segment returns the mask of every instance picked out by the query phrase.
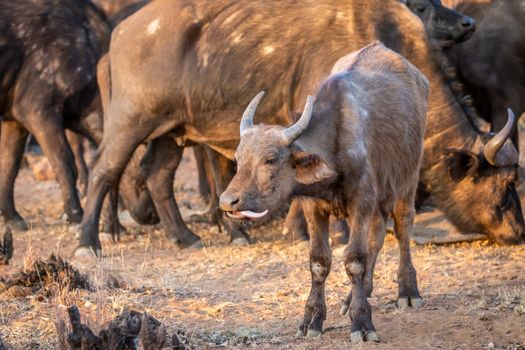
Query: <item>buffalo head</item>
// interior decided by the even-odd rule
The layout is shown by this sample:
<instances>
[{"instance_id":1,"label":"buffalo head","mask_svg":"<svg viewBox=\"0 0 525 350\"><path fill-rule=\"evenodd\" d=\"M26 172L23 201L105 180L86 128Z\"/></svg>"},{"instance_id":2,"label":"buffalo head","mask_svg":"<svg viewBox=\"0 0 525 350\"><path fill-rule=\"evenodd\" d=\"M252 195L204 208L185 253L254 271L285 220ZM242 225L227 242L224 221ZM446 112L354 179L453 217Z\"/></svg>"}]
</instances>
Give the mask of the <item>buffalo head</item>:
<instances>
[{"instance_id":1,"label":"buffalo head","mask_svg":"<svg viewBox=\"0 0 525 350\"><path fill-rule=\"evenodd\" d=\"M466 40L471 37L475 30L475 19L443 6L440 0L401 0L408 8L422 20L425 25L426 32L428 33L429 38L437 42L440 47L449 47Z\"/></svg>"},{"instance_id":2,"label":"buffalo head","mask_svg":"<svg viewBox=\"0 0 525 350\"><path fill-rule=\"evenodd\" d=\"M477 154L470 151L452 149L426 173L425 180L435 199L445 211L449 220L463 232L478 232L486 234L495 241L504 244L515 244L521 242L525 239L525 225L518 196L515 185L517 174L518 153L509 138L514 124L514 114L509 110L509 118L504 128L496 134L488 133L483 138L482 150ZM438 177L443 179L437 182Z\"/></svg>"},{"instance_id":3,"label":"buffalo head","mask_svg":"<svg viewBox=\"0 0 525 350\"><path fill-rule=\"evenodd\" d=\"M224 193L220 197L220 208L233 218L240 219L256 219L264 216L272 209L279 207L281 203L289 198L296 184L311 184L329 177L334 173L318 155L307 152L295 141L308 125L312 114L314 101L313 97L309 96L300 119L292 126L285 128L279 126L253 125L253 118L256 109L264 94L262 91L251 102L244 113L240 125L241 139L235 154L237 164L237 172Z\"/></svg>"},{"instance_id":4,"label":"buffalo head","mask_svg":"<svg viewBox=\"0 0 525 350\"><path fill-rule=\"evenodd\" d=\"M134 220L139 224L148 225L156 224L160 222L159 217L150 194L146 186L146 175L140 160L147 155L145 147L139 147L129 162L120 180L119 189L120 198Z\"/></svg>"}]
</instances>

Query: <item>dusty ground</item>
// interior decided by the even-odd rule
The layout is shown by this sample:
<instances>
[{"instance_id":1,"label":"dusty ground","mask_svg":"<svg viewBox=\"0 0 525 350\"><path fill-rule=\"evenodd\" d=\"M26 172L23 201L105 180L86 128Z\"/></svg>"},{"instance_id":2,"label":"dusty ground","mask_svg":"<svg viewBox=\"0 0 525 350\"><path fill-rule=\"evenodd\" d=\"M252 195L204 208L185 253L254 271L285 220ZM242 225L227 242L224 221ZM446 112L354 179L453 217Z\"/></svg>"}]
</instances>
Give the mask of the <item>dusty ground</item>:
<instances>
[{"instance_id":1,"label":"dusty ground","mask_svg":"<svg viewBox=\"0 0 525 350\"><path fill-rule=\"evenodd\" d=\"M382 343L351 345L349 341L349 319L338 315L341 300L348 292L349 284L341 262L342 247L334 248L334 263L327 284L328 315L322 337L308 340L295 338L296 323L302 317L303 307L309 291L308 251L304 244L295 244L281 235L281 221L252 231L257 243L247 247L229 247L227 237L203 223L193 223L189 226L205 239L209 247L201 251L182 251L175 248L164 238L162 230L156 227L138 227L126 222L130 232L117 244L106 244L105 249L106 257L97 263L70 260L101 286L96 292L78 291L69 292L59 291L51 298L35 296L13 298L3 295L0 301L0 335L16 349L57 349L57 337L53 323L57 316L63 315L65 306L75 302L83 312L84 321L97 329L126 307L147 311L174 329L181 331L187 344L195 349L211 348L323 349L525 349L525 247L498 247L482 241L441 246L431 245L413 245L413 260L418 272L420 290L426 302L422 310L399 311L395 305L398 252L396 240L389 234L378 260L374 282L375 288L371 301L375 325ZM7 276L22 268L34 256L48 257L53 252L69 259L77 241L61 222L61 202L59 188L54 181L36 182L28 170L24 168L16 184L17 207L32 226L30 232L15 232L15 256L9 267L0 267L0 275ZM175 185L180 205L184 209L203 207L196 193L195 173L191 158L185 157ZM108 277L119 280L122 288L105 288ZM448 230L446 223L442 223L441 230ZM420 223L417 230L426 231Z\"/></svg>"}]
</instances>

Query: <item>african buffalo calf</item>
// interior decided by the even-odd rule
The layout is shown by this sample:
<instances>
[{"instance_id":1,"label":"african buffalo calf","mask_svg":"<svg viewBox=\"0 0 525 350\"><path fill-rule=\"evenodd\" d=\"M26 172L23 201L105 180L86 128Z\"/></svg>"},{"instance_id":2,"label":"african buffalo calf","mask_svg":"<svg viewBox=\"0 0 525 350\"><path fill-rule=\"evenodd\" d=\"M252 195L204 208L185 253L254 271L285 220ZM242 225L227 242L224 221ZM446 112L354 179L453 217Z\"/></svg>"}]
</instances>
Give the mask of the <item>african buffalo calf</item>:
<instances>
[{"instance_id":1,"label":"african buffalo calf","mask_svg":"<svg viewBox=\"0 0 525 350\"><path fill-rule=\"evenodd\" d=\"M351 341L378 340L371 318L371 307L367 300L372 288L371 277L377 256L386 233L385 222L390 214L395 220L395 232L401 245L401 260L399 272L399 298L419 306L422 302L417 288L416 273L410 258L409 237L415 213L414 200L422 157L429 84L424 75L404 58L376 42L339 60L328 78L320 86L315 99L309 96L302 116L295 124L287 128L273 125L252 125L255 111L264 94L260 92L250 103L243 116L240 126L241 139L235 155L239 169L225 192L220 196L220 207L233 218L242 219L264 216L281 202L295 196L308 197L305 213L311 235L310 262L312 285L299 335L319 336L326 316L325 282L331 267L331 254L328 238L329 214L348 217L351 225L351 237L344 254L344 265L352 284L352 294L350 303ZM370 241L376 242L369 248Z\"/></svg>"}]
</instances>

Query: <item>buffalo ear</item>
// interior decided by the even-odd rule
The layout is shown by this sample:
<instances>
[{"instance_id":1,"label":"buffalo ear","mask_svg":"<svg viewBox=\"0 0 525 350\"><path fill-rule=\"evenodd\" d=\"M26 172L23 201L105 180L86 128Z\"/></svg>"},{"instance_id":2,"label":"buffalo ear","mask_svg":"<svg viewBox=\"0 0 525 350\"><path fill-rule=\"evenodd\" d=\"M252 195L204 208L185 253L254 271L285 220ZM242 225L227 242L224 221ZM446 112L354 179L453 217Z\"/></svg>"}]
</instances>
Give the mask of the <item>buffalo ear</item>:
<instances>
[{"instance_id":1,"label":"buffalo ear","mask_svg":"<svg viewBox=\"0 0 525 350\"><path fill-rule=\"evenodd\" d=\"M458 150L448 150L446 158L447 165L450 178L454 181L460 181L467 176L473 176L479 167L480 161L476 154L468 151Z\"/></svg>"},{"instance_id":2,"label":"buffalo ear","mask_svg":"<svg viewBox=\"0 0 525 350\"><path fill-rule=\"evenodd\" d=\"M295 164L296 174L296 181L302 184L313 184L336 175L336 173L327 163L323 158L316 154L303 151L292 152Z\"/></svg>"}]
</instances>

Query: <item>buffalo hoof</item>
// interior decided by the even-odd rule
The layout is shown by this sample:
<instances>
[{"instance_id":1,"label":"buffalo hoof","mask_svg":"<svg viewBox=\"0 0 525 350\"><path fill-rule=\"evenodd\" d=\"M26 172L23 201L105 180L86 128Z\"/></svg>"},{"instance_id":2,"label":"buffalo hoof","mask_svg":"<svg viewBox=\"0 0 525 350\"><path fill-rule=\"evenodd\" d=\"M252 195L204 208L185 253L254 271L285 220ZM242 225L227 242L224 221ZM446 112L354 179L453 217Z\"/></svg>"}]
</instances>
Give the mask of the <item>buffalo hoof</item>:
<instances>
[{"instance_id":1,"label":"buffalo hoof","mask_svg":"<svg viewBox=\"0 0 525 350\"><path fill-rule=\"evenodd\" d=\"M304 334L302 330L300 329L298 329L295 335L297 337L304 337Z\"/></svg>"},{"instance_id":2,"label":"buffalo hoof","mask_svg":"<svg viewBox=\"0 0 525 350\"><path fill-rule=\"evenodd\" d=\"M80 246L75 249L73 256L76 258L96 258L97 256L101 256L101 250L96 250L95 252L92 248L84 246Z\"/></svg>"},{"instance_id":3,"label":"buffalo hoof","mask_svg":"<svg viewBox=\"0 0 525 350\"><path fill-rule=\"evenodd\" d=\"M284 227L282 231L282 235L285 236L287 236L290 232L289 228L285 227Z\"/></svg>"},{"instance_id":4,"label":"buffalo hoof","mask_svg":"<svg viewBox=\"0 0 525 350\"><path fill-rule=\"evenodd\" d=\"M316 338L321 336L322 332L318 330L315 330L309 329L306 336L310 338Z\"/></svg>"},{"instance_id":5,"label":"buffalo hoof","mask_svg":"<svg viewBox=\"0 0 525 350\"><path fill-rule=\"evenodd\" d=\"M360 331L356 331L351 333L351 343L361 343L363 340L363 336L361 332Z\"/></svg>"},{"instance_id":6,"label":"buffalo hoof","mask_svg":"<svg viewBox=\"0 0 525 350\"><path fill-rule=\"evenodd\" d=\"M339 315L343 316L347 313L349 309L349 305L345 303L344 302L340 309L339 314Z\"/></svg>"},{"instance_id":7,"label":"buffalo hoof","mask_svg":"<svg viewBox=\"0 0 525 350\"><path fill-rule=\"evenodd\" d=\"M376 332L372 331L368 332L367 332L364 337L364 340L370 342L379 342L379 338Z\"/></svg>"},{"instance_id":8,"label":"buffalo hoof","mask_svg":"<svg viewBox=\"0 0 525 350\"><path fill-rule=\"evenodd\" d=\"M72 213L63 213L62 217L61 217L64 223L69 224L80 224L82 220L83 214L83 212L81 211L76 211Z\"/></svg>"},{"instance_id":9,"label":"buffalo hoof","mask_svg":"<svg viewBox=\"0 0 525 350\"><path fill-rule=\"evenodd\" d=\"M25 231L29 230L28 224L21 218L19 219L17 219L7 220L4 225L10 228L15 231Z\"/></svg>"},{"instance_id":10,"label":"buffalo hoof","mask_svg":"<svg viewBox=\"0 0 525 350\"><path fill-rule=\"evenodd\" d=\"M402 310L405 310L409 308L409 307L413 307L414 309L418 309L422 307L423 305L423 299L419 297L402 297L398 299L397 304L398 308Z\"/></svg>"},{"instance_id":11,"label":"buffalo hoof","mask_svg":"<svg viewBox=\"0 0 525 350\"><path fill-rule=\"evenodd\" d=\"M239 237L232 240L231 245L238 246L248 246L250 243L248 239L244 237Z\"/></svg>"},{"instance_id":12,"label":"buffalo hoof","mask_svg":"<svg viewBox=\"0 0 525 350\"><path fill-rule=\"evenodd\" d=\"M203 248L204 246L202 240L199 239L199 240L195 242L186 248L184 249L191 250L199 250Z\"/></svg>"},{"instance_id":13,"label":"buffalo hoof","mask_svg":"<svg viewBox=\"0 0 525 350\"><path fill-rule=\"evenodd\" d=\"M423 305L423 299L421 298L413 297L415 298L410 298L411 304L411 306L415 309L420 309Z\"/></svg>"}]
</instances>

